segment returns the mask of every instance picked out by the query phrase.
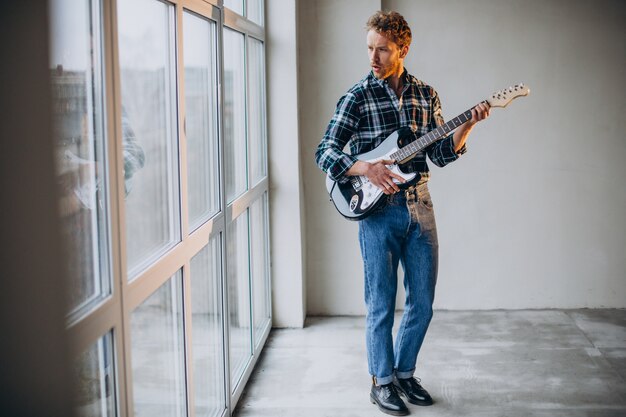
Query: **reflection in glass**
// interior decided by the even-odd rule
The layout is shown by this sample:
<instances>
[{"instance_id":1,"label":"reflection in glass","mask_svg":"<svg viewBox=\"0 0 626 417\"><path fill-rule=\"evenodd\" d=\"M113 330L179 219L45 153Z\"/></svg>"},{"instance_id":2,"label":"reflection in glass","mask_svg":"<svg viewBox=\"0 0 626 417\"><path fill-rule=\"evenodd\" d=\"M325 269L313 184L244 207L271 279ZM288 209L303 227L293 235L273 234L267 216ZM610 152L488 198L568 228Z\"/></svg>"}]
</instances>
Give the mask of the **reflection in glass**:
<instances>
[{"instance_id":1,"label":"reflection in glass","mask_svg":"<svg viewBox=\"0 0 626 417\"><path fill-rule=\"evenodd\" d=\"M265 123L266 119L265 108L265 72L263 43L253 38L248 38L248 55L249 59L248 70L249 83L248 96L249 115L248 120L248 128L250 153L249 157L250 163L250 177L252 185L256 184L266 176L266 127Z\"/></svg>"},{"instance_id":2,"label":"reflection in glass","mask_svg":"<svg viewBox=\"0 0 626 417\"><path fill-rule=\"evenodd\" d=\"M237 13L241 15L243 15L243 0L224 0L224 6Z\"/></svg>"},{"instance_id":3,"label":"reflection in glass","mask_svg":"<svg viewBox=\"0 0 626 417\"><path fill-rule=\"evenodd\" d=\"M231 385L234 390L241 377L251 355L252 350L250 327L250 295L249 272L248 229L248 212L246 211L234 221L227 226L227 245L228 297L230 345L230 365Z\"/></svg>"},{"instance_id":4,"label":"reflection in glass","mask_svg":"<svg viewBox=\"0 0 626 417\"><path fill-rule=\"evenodd\" d=\"M73 366L75 385L74 399L75 409L75 415L81 417L111 417L116 415L115 411L116 407L115 368L113 361L113 349L112 336L109 332L101 338L93 345L76 359Z\"/></svg>"},{"instance_id":5,"label":"reflection in glass","mask_svg":"<svg viewBox=\"0 0 626 417\"><path fill-rule=\"evenodd\" d=\"M184 41L185 97L187 151L189 221L191 230L195 229L219 210L219 179L217 122L216 23L185 11L183 15Z\"/></svg>"},{"instance_id":6,"label":"reflection in glass","mask_svg":"<svg viewBox=\"0 0 626 417\"><path fill-rule=\"evenodd\" d=\"M134 144L142 148L141 171L134 176L132 184L127 181L125 185L127 256L129 277L133 278L138 272L180 240L179 191L176 98L176 75L174 37L174 6L154 0L118 0L119 55L122 99L122 122L125 132L131 130ZM126 180L135 167L124 159L124 172ZM124 146L124 154L133 151Z\"/></svg>"},{"instance_id":7,"label":"reflection in glass","mask_svg":"<svg viewBox=\"0 0 626 417\"><path fill-rule=\"evenodd\" d=\"M264 25L264 4L263 0L246 0L247 14L247 18L253 22L258 24L262 26Z\"/></svg>"},{"instance_id":8,"label":"reflection in glass","mask_svg":"<svg viewBox=\"0 0 626 417\"><path fill-rule=\"evenodd\" d=\"M225 188L227 202L231 202L247 189L245 122L245 88L244 65L244 35L224 27L223 37L224 41L224 130L224 138Z\"/></svg>"},{"instance_id":9,"label":"reflection in glass","mask_svg":"<svg viewBox=\"0 0 626 417\"><path fill-rule=\"evenodd\" d=\"M52 112L56 154L57 178L61 195L59 203L61 216L61 224L69 258L68 263L69 313L81 314L96 304L111 292L111 281L109 266L106 177L106 146L103 63L102 24L101 4L97 1L50 0L50 56L52 95Z\"/></svg>"},{"instance_id":10,"label":"reflection in glass","mask_svg":"<svg viewBox=\"0 0 626 417\"><path fill-rule=\"evenodd\" d=\"M269 255L267 242L269 241L268 230L268 223L267 194L264 194L261 198L255 201L250 207L250 225L251 277L253 288L253 313L254 335L255 345L259 343L265 329L270 319L270 310Z\"/></svg>"},{"instance_id":11,"label":"reflection in glass","mask_svg":"<svg viewBox=\"0 0 626 417\"><path fill-rule=\"evenodd\" d=\"M223 358L223 347L221 289L222 270L221 265L221 245L219 236L210 240L209 244L200 251L191 261L191 287L192 309L193 349L193 370L195 393L195 416L211 417L220 415L226 406L225 400Z\"/></svg>"},{"instance_id":12,"label":"reflection in glass","mask_svg":"<svg viewBox=\"0 0 626 417\"><path fill-rule=\"evenodd\" d=\"M179 271L131 313L131 348L134 412L134 416L167 417L186 417L186 405L184 359L182 288L182 275Z\"/></svg>"}]
</instances>

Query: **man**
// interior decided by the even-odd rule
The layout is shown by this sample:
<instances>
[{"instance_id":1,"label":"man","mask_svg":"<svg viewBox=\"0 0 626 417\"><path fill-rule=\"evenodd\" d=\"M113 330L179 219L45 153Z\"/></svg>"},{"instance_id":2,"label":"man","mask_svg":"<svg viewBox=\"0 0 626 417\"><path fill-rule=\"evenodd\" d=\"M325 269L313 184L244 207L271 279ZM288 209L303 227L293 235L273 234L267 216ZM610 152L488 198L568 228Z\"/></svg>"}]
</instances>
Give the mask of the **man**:
<instances>
[{"instance_id":1,"label":"man","mask_svg":"<svg viewBox=\"0 0 626 417\"><path fill-rule=\"evenodd\" d=\"M432 405L432 398L414 376L417 357L432 316L432 305L437 274L438 246L434 214L427 185L429 171L426 161L426 153L434 164L441 167L456 160L465 150L466 139L475 124L489 115L488 105L480 104L472 110L472 118L450 135L436 142L403 166L403 171L419 173L411 185L402 191L393 179L404 180L386 167L391 161L366 162L358 160L353 156L372 150L394 131L407 126L419 137L444 123L439 98L434 89L407 73L403 63L409 51L411 32L406 20L396 12L377 12L367 22L367 43L371 72L354 86L339 100L336 111L316 152L316 162L334 181L346 181L348 176L360 175L366 177L386 194L387 204L359 222L359 240L364 263L368 367L373 380L369 399L385 414L406 415L410 412L399 395L404 396L411 404ZM392 334L399 262L402 262L406 295L403 317L394 344ZM347 144L351 154L342 152Z\"/></svg>"}]
</instances>

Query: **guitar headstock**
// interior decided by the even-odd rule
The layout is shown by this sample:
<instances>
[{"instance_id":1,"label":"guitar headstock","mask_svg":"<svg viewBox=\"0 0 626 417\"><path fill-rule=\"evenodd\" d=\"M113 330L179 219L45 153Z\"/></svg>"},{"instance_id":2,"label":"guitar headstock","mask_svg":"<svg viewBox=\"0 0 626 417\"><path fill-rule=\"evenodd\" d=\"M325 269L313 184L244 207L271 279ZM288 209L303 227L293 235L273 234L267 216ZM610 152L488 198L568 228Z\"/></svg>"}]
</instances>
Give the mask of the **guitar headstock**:
<instances>
[{"instance_id":1,"label":"guitar headstock","mask_svg":"<svg viewBox=\"0 0 626 417\"><path fill-rule=\"evenodd\" d=\"M491 97L486 100L491 107L506 107L510 102L516 98L528 95L530 93L530 89L526 86L521 83L514 86L493 93Z\"/></svg>"}]
</instances>

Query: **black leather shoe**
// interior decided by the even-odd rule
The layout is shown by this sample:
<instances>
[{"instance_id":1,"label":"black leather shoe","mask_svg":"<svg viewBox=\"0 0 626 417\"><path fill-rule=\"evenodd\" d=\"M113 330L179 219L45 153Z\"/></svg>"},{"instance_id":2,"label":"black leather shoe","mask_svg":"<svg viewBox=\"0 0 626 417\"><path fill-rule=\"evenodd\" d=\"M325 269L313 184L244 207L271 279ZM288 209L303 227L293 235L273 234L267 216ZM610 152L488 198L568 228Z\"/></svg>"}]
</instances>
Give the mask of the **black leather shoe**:
<instances>
[{"instance_id":1,"label":"black leather shoe","mask_svg":"<svg viewBox=\"0 0 626 417\"><path fill-rule=\"evenodd\" d=\"M372 403L377 405L380 411L387 414L397 416L405 416L409 414L409 411L402 399L400 397L393 383L378 386L373 383L370 394L370 399Z\"/></svg>"},{"instance_id":2,"label":"black leather shoe","mask_svg":"<svg viewBox=\"0 0 626 417\"><path fill-rule=\"evenodd\" d=\"M412 377L413 378L404 379L394 378L393 384L396 387L400 394L404 395L411 404L426 406L433 405L433 400L429 394L420 384L420 380Z\"/></svg>"}]
</instances>

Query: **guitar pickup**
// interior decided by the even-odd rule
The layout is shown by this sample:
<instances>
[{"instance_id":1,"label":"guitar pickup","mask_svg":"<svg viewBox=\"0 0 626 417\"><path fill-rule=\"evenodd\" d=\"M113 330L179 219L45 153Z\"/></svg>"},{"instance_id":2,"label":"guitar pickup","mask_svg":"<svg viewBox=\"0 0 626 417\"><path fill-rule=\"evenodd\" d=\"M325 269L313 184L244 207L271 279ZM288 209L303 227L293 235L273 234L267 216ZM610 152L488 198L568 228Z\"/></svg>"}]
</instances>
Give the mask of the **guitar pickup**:
<instances>
[{"instance_id":1,"label":"guitar pickup","mask_svg":"<svg viewBox=\"0 0 626 417\"><path fill-rule=\"evenodd\" d=\"M351 178L351 182L353 186L354 189L359 190L362 186L363 185L361 180L360 177L361 176L354 176L352 177Z\"/></svg>"}]
</instances>

